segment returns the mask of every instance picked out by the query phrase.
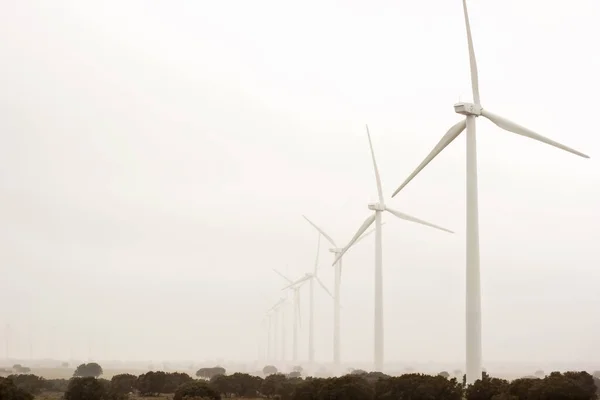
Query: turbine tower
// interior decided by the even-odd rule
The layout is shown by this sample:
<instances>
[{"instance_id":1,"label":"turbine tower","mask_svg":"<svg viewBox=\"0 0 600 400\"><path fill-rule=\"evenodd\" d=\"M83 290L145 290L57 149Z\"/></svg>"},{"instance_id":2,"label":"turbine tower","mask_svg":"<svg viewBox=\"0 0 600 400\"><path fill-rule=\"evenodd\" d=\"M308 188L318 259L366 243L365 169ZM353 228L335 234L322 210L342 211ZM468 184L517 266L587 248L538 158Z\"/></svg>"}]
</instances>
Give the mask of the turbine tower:
<instances>
[{"instance_id":1,"label":"turbine tower","mask_svg":"<svg viewBox=\"0 0 600 400\"><path fill-rule=\"evenodd\" d=\"M382 186L369 131L367 126L366 128L375 175L379 201L378 203L368 205L368 208L375 212L367 218L347 245L337 256L333 264L334 266L343 255L360 237L369 227L375 221L375 285L374 330L374 371L382 372L384 360L384 334L383 311L383 288L382 265L382 229L381 214L386 211L401 219L417 223L448 232L452 233L454 232L387 207L384 202Z\"/></svg>"},{"instance_id":2,"label":"turbine tower","mask_svg":"<svg viewBox=\"0 0 600 400\"><path fill-rule=\"evenodd\" d=\"M309 323L308 358L309 364L314 365L314 356L315 352L314 347L314 282L316 281L329 296L333 298L332 294L318 277L317 274L321 234L319 234L318 241L316 258L314 268L312 273L307 273L301 278L290 284L281 290L285 290L299 285L307 281L309 282Z\"/></svg>"},{"instance_id":3,"label":"turbine tower","mask_svg":"<svg viewBox=\"0 0 600 400\"><path fill-rule=\"evenodd\" d=\"M341 303L340 290L342 266L342 259L340 258L334 266L334 318L333 341L333 355L334 365L339 369L341 362ZM318 232L330 242L333 247L328 250L334 254L334 260L342 252L343 248L338 247L331 237L305 216L303 216ZM354 244L358 243L360 241L365 237L375 231L371 230L360 237Z\"/></svg>"},{"instance_id":4,"label":"turbine tower","mask_svg":"<svg viewBox=\"0 0 600 400\"><path fill-rule=\"evenodd\" d=\"M281 312L281 306L285 303L286 299L281 297L278 302L267 311L267 315L269 316L269 334L270 338L269 342L269 346L271 349L271 356L273 361L277 360L279 348L278 347L278 334L282 332L285 336L285 331L279 331L279 316Z\"/></svg>"},{"instance_id":5,"label":"turbine tower","mask_svg":"<svg viewBox=\"0 0 600 400\"><path fill-rule=\"evenodd\" d=\"M476 140L476 118L482 116L506 131L530 138L585 158L589 158L587 155L536 133L507 119L493 113L482 107L480 101L478 78L478 73L467 8L466 0L463 0L463 7L469 55L473 103L467 103L461 102L454 105L455 112L467 117L451 127L420 165L408 177L394 193L392 198L405 187L414 177L457 137L466 129L467 133L466 144L466 206L467 210L466 227L466 371L467 383L473 383L482 376L481 308L480 272L477 167Z\"/></svg>"},{"instance_id":6,"label":"turbine tower","mask_svg":"<svg viewBox=\"0 0 600 400\"><path fill-rule=\"evenodd\" d=\"M292 358L295 363L298 359L298 328L301 327L300 299L300 288L306 281L296 286L289 287L293 292L294 313L293 320L293 351ZM274 269L274 273L275 272L284 279L290 284L293 284L294 282L286 276L280 272Z\"/></svg>"}]
</instances>

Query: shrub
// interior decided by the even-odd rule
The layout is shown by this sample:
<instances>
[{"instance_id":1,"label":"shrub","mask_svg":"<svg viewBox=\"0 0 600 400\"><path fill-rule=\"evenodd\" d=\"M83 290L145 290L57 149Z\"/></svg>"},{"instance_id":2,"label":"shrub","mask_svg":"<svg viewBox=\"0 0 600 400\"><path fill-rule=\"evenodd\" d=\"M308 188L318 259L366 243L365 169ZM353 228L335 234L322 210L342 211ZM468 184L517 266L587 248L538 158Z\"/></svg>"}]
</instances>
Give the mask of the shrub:
<instances>
[{"instance_id":1,"label":"shrub","mask_svg":"<svg viewBox=\"0 0 600 400\"><path fill-rule=\"evenodd\" d=\"M182 385L176 390L173 400L190 400L198 398L198 399L217 400L221 400L220 394L212 388L204 381L195 380L195 381L188 382Z\"/></svg>"}]
</instances>

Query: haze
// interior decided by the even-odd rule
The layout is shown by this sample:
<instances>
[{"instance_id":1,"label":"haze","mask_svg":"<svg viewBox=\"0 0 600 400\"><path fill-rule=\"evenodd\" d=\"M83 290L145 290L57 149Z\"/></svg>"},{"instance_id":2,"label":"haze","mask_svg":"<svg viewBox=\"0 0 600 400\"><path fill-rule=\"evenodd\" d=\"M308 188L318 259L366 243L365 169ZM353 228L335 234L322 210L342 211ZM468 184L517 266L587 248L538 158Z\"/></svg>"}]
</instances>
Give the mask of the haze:
<instances>
[{"instance_id":1,"label":"haze","mask_svg":"<svg viewBox=\"0 0 600 400\"><path fill-rule=\"evenodd\" d=\"M16 358L254 361L266 336L260 325L266 311L278 300L285 282L271 271L274 267L297 278L312 268L318 234L300 216L305 214L343 245L368 214L367 205L377 195L364 124L369 124L387 198L457 119L451 104L470 99L467 50L461 4L444 0L359 2L307 1L300 3L268 1L59 1L8 0L0 4L0 273L0 324L10 324L9 357ZM536 365L570 365L584 369L600 360L599 267L600 141L595 120L598 104L600 59L597 44L600 4L595 0L560 1L474 0L469 5L479 67L482 102L489 108L554 139L592 155L587 161L503 131L482 119L478 130L484 366L526 362ZM386 362L464 364L465 138L461 137L388 205L456 231L452 236L384 216L384 251ZM345 255L342 282L342 356L345 363L373 360L373 240L370 236ZM326 294L316 290L316 360L331 361L333 306ZM322 246L320 277L332 288L332 256ZM302 325L300 356L306 359L306 323ZM307 320L308 292L303 290L303 322Z\"/></svg>"}]
</instances>

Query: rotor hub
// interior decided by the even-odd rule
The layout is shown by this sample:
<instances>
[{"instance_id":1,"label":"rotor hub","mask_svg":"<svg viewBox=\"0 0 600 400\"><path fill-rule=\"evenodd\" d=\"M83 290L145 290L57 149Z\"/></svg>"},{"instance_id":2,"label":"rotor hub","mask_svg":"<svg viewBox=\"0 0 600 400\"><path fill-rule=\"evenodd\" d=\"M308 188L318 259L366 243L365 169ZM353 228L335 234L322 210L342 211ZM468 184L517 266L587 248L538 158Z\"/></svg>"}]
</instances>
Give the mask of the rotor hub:
<instances>
[{"instance_id":1,"label":"rotor hub","mask_svg":"<svg viewBox=\"0 0 600 400\"><path fill-rule=\"evenodd\" d=\"M456 113L468 116L474 116L476 117L481 115L482 111L482 107L479 105L471 103L465 103L462 102L454 104L454 108Z\"/></svg>"},{"instance_id":2,"label":"rotor hub","mask_svg":"<svg viewBox=\"0 0 600 400\"><path fill-rule=\"evenodd\" d=\"M382 212L385 211L385 207L383 204L377 203L372 203L368 205L369 210L378 211Z\"/></svg>"}]
</instances>

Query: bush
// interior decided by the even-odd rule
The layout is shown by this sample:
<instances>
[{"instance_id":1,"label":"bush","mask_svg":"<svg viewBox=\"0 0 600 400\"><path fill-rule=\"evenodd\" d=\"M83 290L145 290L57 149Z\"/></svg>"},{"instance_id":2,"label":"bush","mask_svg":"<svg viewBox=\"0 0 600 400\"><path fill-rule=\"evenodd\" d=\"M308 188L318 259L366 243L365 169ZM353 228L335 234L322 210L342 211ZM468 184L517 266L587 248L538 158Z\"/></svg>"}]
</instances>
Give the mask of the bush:
<instances>
[{"instance_id":1,"label":"bush","mask_svg":"<svg viewBox=\"0 0 600 400\"><path fill-rule=\"evenodd\" d=\"M33 400L34 396L24 390L19 388L15 385L11 379L5 378L0 377L0 400Z\"/></svg>"},{"instance_id":2,"label":"bush","mask_svg":"<svg viewBox=\"0 0 600 400\"><path fill-rule=\"evenodd\" d=\"M186 383L182 385L176 390L173 400L190 400L194 399L221 400L220 394L212 388L204 381L192 381Z\"/></svg>"},{"instance_id":3,"label":"bush","mask_svg":"<svg viewBox=\"0 0 600 400\"><path fill-rule=\"evenodd\" d=\"M70 380L64 379L46 379L45 381L45 385L44 389L47 391L52 392L60 392L64 393L68 389L69 381Z\"/></svg>"},{"instance_id":4,"label":"bush","mask_svg":"<svg viewBox=\"0 0 600 400\"><path fill-rule=\"evenodd\" d=\"M64 400L104 400L107 396L107 387L103 382L93 377L75 377L70 380L67 390L64 395Z\"/></svg>"},{"instance_id":5,"label":"bush","mask_svg":"<svg viewBox=\"0 0 600 400\"><path fill-rule=\"evenodd\" d=\"M262 371L265 376L266 376L279 373L278 372L278 369L274 366L272 365L268 365L264 367Z\"/></svg>"},{"instance_id":6,"label":"bush","mask_svg":"<svg viewBox=\"0 0 600 400\"><path fill-rule=\"evenodd\" d=\"M397 377L391 377L379 379L375 384L376 398L382 400L402 398L423 399L450 400L461 400L463 396L463 391L462 386L455 378L449 379L439 376L434 376L419 374L407 374Z\"/></svg>"},{"instance_id":7,"label":"bush","mask_svg":"<svg viewBox=\"0 0 600 400\"><path fill-rule=\"evenodd\" d=\"M128 394L134 391L137 380L137 376L130 374L120 374L113 376L110 382L109 394L110 400L119 400L128 398Z\"/></svg>"},{"instance_id":8,"label":"bush","mask_svg":"<svg viewBox=\"0 0 600 400\"><path fill-rule=\"evenodd\" d=\"M82 364L78 366L74 372L73 377L93 377L97 378L103 374L102 368L99 364L95 363L90 363L86 364Z\"/></svg>"},{"instance_id":9,"label":"bush","mask_svg":"<svg viewBox=\"0 0 600 400\"><path fill-rule=\"evenodd\" d=\"M39 394L47 385L44 379L35 375L29 374L22 374L18 375L11 375L7 378L12 380L15 386L25 391L34 395Z\"/></svg>"},{"instance_id":10,"label":"bush","mask_svg":"<svg viewBox=\"0 0 600 400\"><path fill-rule=\"evenodd\" d=\"M196 372L196 376L204 379L209 380L216 376L221 375L225 375L227 371L223 368L218 366L217 367L207 368L201 368Z\"/></svg>"}]
</instances>

